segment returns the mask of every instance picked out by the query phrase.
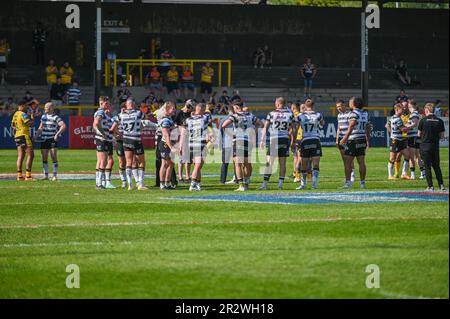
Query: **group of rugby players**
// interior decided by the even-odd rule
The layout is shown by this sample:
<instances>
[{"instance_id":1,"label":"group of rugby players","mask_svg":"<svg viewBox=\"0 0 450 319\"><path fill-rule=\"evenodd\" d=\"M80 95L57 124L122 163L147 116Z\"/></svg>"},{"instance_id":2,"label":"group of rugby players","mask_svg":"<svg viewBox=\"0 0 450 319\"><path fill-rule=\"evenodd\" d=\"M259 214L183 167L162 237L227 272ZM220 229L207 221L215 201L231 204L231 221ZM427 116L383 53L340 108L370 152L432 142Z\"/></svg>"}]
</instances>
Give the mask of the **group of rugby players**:
<instances>
[{"instance_id":1,"label":"group of rugby players","mask_svg":"<svg viewBox=\"0 0 450 319\"><path fill-rule=\"evenodd\" d=\"M113 116L111 104L106 97L100 97L99 108L94 116L95 143L97 150L96 189L115 188L111 182L111 173L113 162L113 139L116 143L116 151L119 161L119 170L123 188L133 189L133 178L139 191L148 189L144 183L145 162L144 151L141 138L141 130L149 127L156 128L157 141L156 146L157 158L161 160L158 168L159 187L166 190L175 189L174 174L175 156L179 157L179 177L182 177L183 168L186 168L186 176L190 183L189 191L201 191L201 171L207 155L207 146L217 138L212 127L212 117L205 104L187 100L182 110L177 111L174 103L169 101L156 111L157 125L146 118L146 114L136 109L133 99L129 98L118 114ZM257 141L257 129L262 127L262 133L259 138L259 148L267 150L263 182L259 190L267 189L275 161L278 160L279 170L278 188L283 189L286 172L286 161L291 148L294 154L294 167L296 181L300 182L299 191L307 188L308 174L312 175L312 189L317 189L322 152L320 138L320 132L324 124L324 119L322 114L314 110L314 103L310 98L301 105L292 105L290 109L286 107L284 98L280 97L275 100L275 110L268 114L264 124L239 101L235 102L229 116L220 124L224 137L232 138L232 149L235 179L239 186L236 191L248 191L252 170L252 163ZM362 110L362 99L352 97L349 102L349 112L342 101L338 103L339 116L338 143L344 162L346 181L343 188L351 188L354 177L354 158L358 161L360 174L360 187L365 189L365 151L367 147L371 128L368 113ZM194 169L190 175L191 164Z\"/></svg>"}]
</instances>

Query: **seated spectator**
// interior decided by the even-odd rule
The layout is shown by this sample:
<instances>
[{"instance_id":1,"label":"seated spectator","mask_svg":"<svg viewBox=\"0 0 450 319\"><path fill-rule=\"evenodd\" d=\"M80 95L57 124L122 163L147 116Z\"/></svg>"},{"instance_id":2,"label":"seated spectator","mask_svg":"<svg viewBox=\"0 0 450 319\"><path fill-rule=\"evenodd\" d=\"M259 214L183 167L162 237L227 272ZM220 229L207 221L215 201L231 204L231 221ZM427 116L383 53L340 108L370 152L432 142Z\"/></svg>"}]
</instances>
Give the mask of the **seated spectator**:
<instances>
[{"instance_id":1,"label":"seated spectator","mask_svg":"<svg viewBox=\"0 0 450 319\"><path fill-rule=\"evenodd\" d=\"M49 64L46 68L46 76L48 88L49 93L50 92L51 86L56 83L56 81L58 74L58 69L55 65L55 63L53 59L52 58L49 62Z\"/></svg>"},{"instance_id":2,"label":"seated spectator","mask_svg":"<svg viewBox=\"0 0 450 319\"><path fill-rule=\"evenodd\" d=\"M142 100L142 104L143 103L147 105L151 105L159 100L156 97L154 92L150 90L149 89L149 94Z\"/></svg>"},{"instance_id":3,"label":"seated spectator","mask_svg":"<svg viewBox=\"0 0 450 319\"><path fill-rule=\"evenodd\" d=\"M120 105L125 102L126 102L127 98L132 96L132 95L129 89L127 88L125 83L121 83L120 86L120 87L117 92L117 98L119 101L119 105Z\"/></svg>"},{"instance_id":4,"label":"seated spectator","mask_svg":"<svg viewBox=\"0 0 450 319\"><path fill-rule=\"evenodd\" d=\"M17 107L17 105L14 101L13 97L8 97L8 98L5 104L5 108L4 110L7 115L12 116L15 111Z\"/></svg>"},{"instance_id":5,"label":"seated spectator","mask_svg":"<svg viewBox=\"0 0 450 319\"><path fill-rule=\"evenodd\" d=\"M210 113L212 115L216 114L216 108L215 104L211 103L207 102L209 103L206 103L206 108L205 112L208 113Z\"/></svg>"},{"instance_id":6,"label":"seated spectator","mask_svg":"<svg viewBox=\"0 0 450 319\"><path fill-rule=\"evenodd\" d=\"M63 105L63 99L65 95L66 92L65 87L62 83L62 81L61 77L57 77L57 79L56 83L52 85L50 92L50 99L52 103L56 106L60 106Z\"/></svg>"},{"instance_id":7,"label":"seated spectator","mask_svg":"<svg viewBox=\"0 0 450 319\"><path fill-rule=\"evenodd\" d=\"M73 69L70 67L69 62L65 62L63 66L60 69L59 74L60 72L61 82L65 88L65 90L68 90L72 82L72 78L74 73Z\"/></svg>"},{"instance_id":8,"label":"seated spectator","mask_svg":"<svg viewBox=\"0 0 450 319\"><path fill-rule=\"evenodd\" d=\"M196 97L196 87L194 83L194 75L189 66L184 66L181 81L181 86L183 90L184 97L186 100L190 98L195 99ZM189 96L188 93L189 91L192 92L192 96Z\"/></svg>"},{"instance_id":9,"label":"seated spectator","mask_svg":"<svg viewBox=\"0 0 450 319\"><path fill-rule=\"evenodd\" d=\"M69 106L78 106L80 105L79 98L81 95L81 91L79 88L79 83L76 81L74 81L72 85L67 92L67 102ZM70 110L72 110L72 115L76 115L78 110L79 109L75 108Z\"/></svg>"},{"instance_id":10,"label":"seated spectator","mask_svg":"<svg viewBox=\"0 0 450 319\"><path fill-rule=\"evenodd\" d=\"M231 103L233 103L237 101L242 101L242 99L240 95L239 96L239 92L238 90L234 90L232 94L233 94L231 98Z\"/></svg>"},{"instance_id":11,"label":"seated spectator","mask_svg":"<svg viewBox=\"0 0 450 319\"><path fill-rule=\"evenodd\" d=\"M228 114L229 105L231 104L231 99L228 95L228 93L225 89L222 93L222 96L219 97L218 103L219 109L218 114Z\"/></svg>"},{"instance_id":12,"label":"seated spectator","mask_svg":"<svg viewBox=\"0 0 450 319\"><path fill-rule=\"evenodd\" d=\"M212 85L214 73L214 69L211 67L211 63L207 62L203 67L202 65L201 73L201 77L200 92L202 95L202 100L205 100L206 96L211 94L212 92Z\"/></svg>"},{"instance_id":13,"label":"seated spectator","mask_svg":"<svg viewBox=\"0 0 450 319\"><path fill-rule=\"evenodd\" d=\"M404 89L401 89L399 94L396 98L394 104L400 103L406 101L410 100L409 99L409 98L406 94Z\"/></svg>"},{"instance_id":14,"label":"seated spectator","mask_svg":"<svg viewBox=\"0 0 450 319\"><path fill-rule=\"evenodd\" d=\"M178 103L180 100L179 77L179 73L176 68L176 66L171 66L169 71L167 72L167 76L166 85L168 96L173 92L175 97Z\"/></svg>"},{"instance_id":15,"label":"seated spectator","mask_svg":"<svg viewBox=\"0 0 450 319\"><path fill-rule=\"evenodd\" d=\"M411 85L411 78L408 73L407 66L403 60L402 59L396 67L396 75L399 80L404 84L407 85Z\"/></svg>"},{"instance_id":16,"label":"seated spectator","mask_svg":"<svg viewBox=\"0 0 450 319\"><path fill-rule=\"evenodd\" d=\"M25 94L26 95L22 98L22 102L23 100L27 106L31 106L30 105L34 99L34 98L31 92L30 91L26 91Z\"/></svg>"},{"instance_id":17,"label":"seated spectator","mask_svg":"<svg viewBox=\"0 0 450 319\"><path fill-rule=\"evenodd\" d=\"M268 67L270 70L272 67L272 60L273 54L272 50L269 49L268 45L265 45L263 49L265 60L264 66Z\"/></svg>"},{"instance_id":18,"label":"seated spectator","mask_svg":"<svg viewBox=\"0 0 450 319\"><path fill-rule=\"evenodd\" d=\"M162 88L163 90L162 82L162 78L161 74L156 66L153 66L151 70L146 76L145 79L145 83L150 86L148 87L152 90L159 92L159 97L162 97Z\"/></svg>"},{"instance_id":19,"label":"seated spectator","mask_svg":"<svg viewBox=\"0 0 450 319\"><path fill-rule=\"evenodd\" d=\"M253 54L253 62L254 68L259 68L257 67L263 68L264 66L265 60L265 56L264 52L262 48L258 47Z\"/></svg>"},{"instance_id":20,"label":"seated spectator","mask_svg":"<svg viewBox=\"0 0 450 319\"><path fill-rule=\"evenodd\" d=\"M217 102L216 104L216 97L217 93L215 90L210 96L208 101L206 102L212 105L216 106Z\"/></svg>"}]
</instances>

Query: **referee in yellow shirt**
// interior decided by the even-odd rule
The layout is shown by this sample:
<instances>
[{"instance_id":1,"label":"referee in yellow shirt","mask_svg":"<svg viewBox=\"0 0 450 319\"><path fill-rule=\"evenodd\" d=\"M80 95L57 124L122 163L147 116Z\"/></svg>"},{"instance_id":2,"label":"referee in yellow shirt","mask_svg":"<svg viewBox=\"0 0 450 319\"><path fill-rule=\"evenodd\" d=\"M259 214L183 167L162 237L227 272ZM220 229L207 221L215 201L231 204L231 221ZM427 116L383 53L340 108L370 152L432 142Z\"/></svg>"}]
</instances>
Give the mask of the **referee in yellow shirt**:
<instances>
[{"instance_id":1,"label":"referee in yellow shirt","mask_svg":"<svg viewBox=\"0 0 450 319\"><path fill-rule=\"evenodd\" d=\"M18 106L18 110L14 114L12 120L11 125L15 132L15 141L17 148L18 153L17 164L17 181L23 181L24 179L22 172L22 167L25 154L27 155L26 166L26 173L25 180L30 181L33 180L31 173L32 165L34 157L34 153L33 148L30 131L30 127L33 126L34 119L34 115L26 113L25 111L27 107L25 101L21 101Z\"/></svg>"}]
</instances>

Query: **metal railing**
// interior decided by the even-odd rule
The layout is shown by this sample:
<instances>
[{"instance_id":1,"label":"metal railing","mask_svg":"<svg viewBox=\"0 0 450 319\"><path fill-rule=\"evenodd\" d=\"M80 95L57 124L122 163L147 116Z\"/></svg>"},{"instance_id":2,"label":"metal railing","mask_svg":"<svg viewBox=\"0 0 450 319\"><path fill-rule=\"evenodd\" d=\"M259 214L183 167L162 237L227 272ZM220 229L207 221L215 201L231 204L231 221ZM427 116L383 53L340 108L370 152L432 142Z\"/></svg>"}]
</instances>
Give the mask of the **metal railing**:
<instances>
[{"instance_id":1,"label":"metal railing","mask_svg":"<svg viewBox=\"0 0 450 319\"><path fill-rule=\"evenodd\" d=\"M393 108L392 106L369 106L362 108L367 111L383 111L383 116L386 117L388 116L390 112ZM336 116L337 114L336 106L331 106L330 109L332 116ZM443 107L440 109L445 110L449 109L447 108L449 107Z\"/></svg>"},{"instance_id":2,"label":"metal railing","mask_svg":"<svg viewBox=\"0 0 450 319\"><path fill-rule=\"evenodd\" d=\"M172 66L189 66L192 72L194 69L194 65L199 63L204 64L208 62L212 64L217 64L218 87L222 87L223 78L223 70L224 64L227 69L226 83L229 88L231 85L231 75L232 69L231 64L231 60L214 60L192 59L170 59L166 60L160 59L144 59L140 58L138 59L125 59L105 60L105 72L104 83L105 87L109 87L111 84L111 68L113 77L112 83L115 88L117 85L117 65L120 63L125 63L126 79L127 84L131 85L130 76L130 67L139 66L139 75L140 83L143 84L144 77L143 68L147 66L158 66L164 63L168 63Z\"/></svg>"}]
</instances>

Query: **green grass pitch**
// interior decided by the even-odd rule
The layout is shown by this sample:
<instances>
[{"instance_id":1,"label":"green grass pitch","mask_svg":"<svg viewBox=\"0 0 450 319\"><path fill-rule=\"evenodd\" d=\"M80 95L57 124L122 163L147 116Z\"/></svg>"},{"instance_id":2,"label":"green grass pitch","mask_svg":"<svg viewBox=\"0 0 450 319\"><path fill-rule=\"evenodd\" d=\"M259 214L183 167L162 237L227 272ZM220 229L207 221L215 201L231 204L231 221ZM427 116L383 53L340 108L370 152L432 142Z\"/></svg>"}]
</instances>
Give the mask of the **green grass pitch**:
<instances>
[{"instance_id":1,"label":"green grass pitch","mask_svg":"<svg viewBox=\"0 0 450 319\"><path fill-rule=\"evenodd\" d=\"M11 180L0 180L0 298L420 298L448 298L449 245L448 202L380 203L293 205L239 202L207 202L188 200L169 200L164 197L181 195L198 196L187 191L187 185L173 191L163 191L153 188L145 192L117 190L95 191L93 180L16 182ZM404 189L421 190L426 187L425 181L386 181L387 149L375 148L368 151L368 191ZM343 170L337 149L324 147L319 184L320 192L335 192L342 183ZM92 171L95 166L95 150L60 150L60 172ZM203 195L231 194L235 186L219 185L217 176L203 179ZM0 150L0 173L15 173L15 150ZM375 263L380 269L380 289L366 289L366 267ZM68 264L77 264L80 270L80 289L68 289L65 284ZM442 163L445 179L448 184L448 149L442 149ZM154 151L147 150L147 172L154 174ZM208 164L203 172L210 174L220 174L220 164ZM253 178L250 193L255 193L263 177L259 174ZM285 184L285 193L300 193L293 189L298 185L289 180ZM37 150L33 171L41 172L41 157ZM270 195L276 193L276 173L272 178ZM148 178L146 183L153 186L154 180Z\"/></svg>"}]
</instances>

